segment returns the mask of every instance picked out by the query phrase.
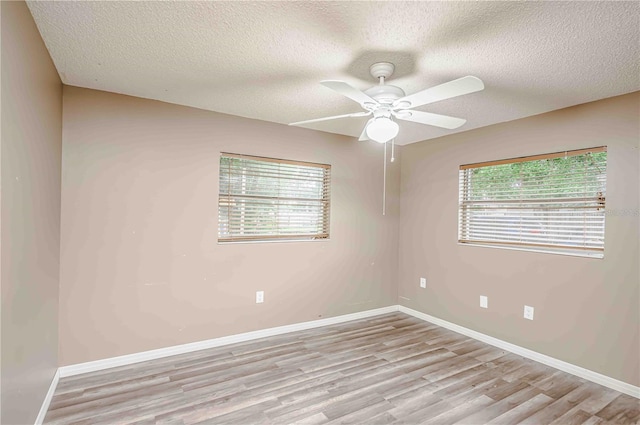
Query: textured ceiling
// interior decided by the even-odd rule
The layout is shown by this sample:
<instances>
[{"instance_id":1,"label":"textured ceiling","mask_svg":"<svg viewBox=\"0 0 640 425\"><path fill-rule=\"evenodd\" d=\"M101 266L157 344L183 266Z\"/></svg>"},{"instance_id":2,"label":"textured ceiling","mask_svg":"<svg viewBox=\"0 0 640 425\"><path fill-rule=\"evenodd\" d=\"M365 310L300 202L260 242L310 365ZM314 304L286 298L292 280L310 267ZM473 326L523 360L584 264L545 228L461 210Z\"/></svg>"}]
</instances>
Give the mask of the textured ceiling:
<instances>
[{"instance_id":1,"label":"textured ceiling","mask_svg":"<svg viewBox=\"0 0 640 425\"><path fill-rule=\"evenodd\" d=\"M467 119L468 123L455 131L403 122L396 142L405 144L533 115L581 103L640 90L640 2L346 2L54 2L27 2L56 66L65 84L126 94L252 118L283 123L360 111L359 105L320 85L319 80L342 79L363 90L376 83L367 73L370 63L389 60L397 66L390 83L402 87L408 94L469 74L484 80L486 90L424 106L418 109ZM307 126L315 129L358 137L366 118L349 118Z\"/></svg>"}]
</instances>

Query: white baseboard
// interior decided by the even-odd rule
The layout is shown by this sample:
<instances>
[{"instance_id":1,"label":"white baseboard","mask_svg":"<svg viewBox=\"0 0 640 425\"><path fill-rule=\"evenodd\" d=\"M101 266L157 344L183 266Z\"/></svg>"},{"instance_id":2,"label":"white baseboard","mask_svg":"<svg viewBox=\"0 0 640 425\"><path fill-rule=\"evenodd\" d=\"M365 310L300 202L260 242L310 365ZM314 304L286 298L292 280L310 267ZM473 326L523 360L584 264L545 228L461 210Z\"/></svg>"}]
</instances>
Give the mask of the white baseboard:
<instances>
[{"instance_id":1,"label":"white baseboard","mask_svg":"<svg viewBox=\"0 0 640 425\"><path fill-rule=\"evenodd\" d=\"M43 402L37 417L36 416L35 425L39 425L43 424L45 417L51 402L60 377L60 370L58 369L55 374L53 378L48 391Z\"/></svg>"},{"instance_id":2,"label":"white baseboard","mask_svg":"<svg viewBox=\"0 0 640 425\"><path fill-rule=\"evenodd\" d=\"M444 320L412 309L404 306L398 306L399 311L450 330L508 351L571 374L615 390L640 399L640 387L635 386L630 384L607 376L572 364L502 340L481 333L455 324Z\"/></svg>"},{"instance_id":3,"label":"white baseboard","mask_svg":"<svg viewBox=\"0 0 640 425\"><path fill-rule=\"evenodd\" d=\"M640 398L640 387L636 386L540 353L481 333L400 305L395 305L387 307L339 316L233 335L192 343L158 349L67 366L60 367L55 376L38 418L42 422L59 378L72 376L166 357L181 354L293 332L341 323L399 311L486 343L522 356L637 398Z\"/></svg>"},{"instance_id":4,"label":"white baseboard","mask_svg":"<svg viewBox=\"0 0 640 425\"><path fill-rule=\"evenodd\" d=\"M78 364L60 367L59 371L60 377L65 377L117 367L201 350L216 347L272 336L346 322L398 311L398 305L386 307L349 314L328 318L271 328L191 343L147 351Z\"/></svg>"}]
</instances>

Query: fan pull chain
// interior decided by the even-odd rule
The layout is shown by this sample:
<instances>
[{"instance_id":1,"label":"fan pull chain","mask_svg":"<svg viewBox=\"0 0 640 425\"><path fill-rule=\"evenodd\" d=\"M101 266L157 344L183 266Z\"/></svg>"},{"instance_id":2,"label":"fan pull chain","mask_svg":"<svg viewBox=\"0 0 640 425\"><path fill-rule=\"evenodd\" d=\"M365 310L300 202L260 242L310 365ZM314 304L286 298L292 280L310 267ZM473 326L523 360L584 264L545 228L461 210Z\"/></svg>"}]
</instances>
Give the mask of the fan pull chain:
<instances>
[{"instance_id":1,"label":"fan pull chain","mask_svg":"<svg viewBox=\"0 0 640 425\"><path fill-rule=\"evenodd\" d=\"M383 216L386 215L386 185L387 163L387 143L385 143L384 146L384 157L383 178L383 201L382 212Z\"/></svg>"},{"instance_id":2,"label":"fan pull chain","mask_svg":"<svg viewBox=\"0 0 640 425\"><path fill-rule=\"evenodd\" d=\"M395 160L394 151L395 141L395 137L391 142L391 157L390 162L392 162L392 164Z\"/></svg>"}]
</instances>

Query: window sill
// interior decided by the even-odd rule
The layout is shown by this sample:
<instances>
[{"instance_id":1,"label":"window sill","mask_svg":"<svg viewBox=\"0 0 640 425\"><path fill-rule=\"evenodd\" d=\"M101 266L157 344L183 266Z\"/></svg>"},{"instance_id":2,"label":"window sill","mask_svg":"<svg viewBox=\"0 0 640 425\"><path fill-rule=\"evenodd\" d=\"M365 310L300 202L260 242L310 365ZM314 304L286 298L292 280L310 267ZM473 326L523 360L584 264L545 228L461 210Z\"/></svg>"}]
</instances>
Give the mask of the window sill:
<instances>
[{"instance_id":1,"label":"window sill","mask_svg":"<svg viewBox=\"0 0 640 425\"><path fill-rule=\"evenodd\" d=\"M244 240L233 241L217 242L218 245L226 245L247 244L253 244L276 243L286 243L299 242L303 243L316 242L326 242L330 241L330 238L324 238L320 239L289 239L267 240L260 240L242 241Z\"/></svg>"},{"instance_id":2,"label":"window sill","mask_svg":"<svg viewBox=\"0 0 640 425\"><path fill-rule=\"evenodd\" d=\"M573 251L561 252L553 250L554 249L516 247L500 245L477 244L471 243L464 243L458 242L458 246L470 246L487 248L519 251L532 252L547 254L552 254L566 256L578 257L594 259L604 259L604 253L598 252L583 252Z\"/></svg>"}]
</instances>

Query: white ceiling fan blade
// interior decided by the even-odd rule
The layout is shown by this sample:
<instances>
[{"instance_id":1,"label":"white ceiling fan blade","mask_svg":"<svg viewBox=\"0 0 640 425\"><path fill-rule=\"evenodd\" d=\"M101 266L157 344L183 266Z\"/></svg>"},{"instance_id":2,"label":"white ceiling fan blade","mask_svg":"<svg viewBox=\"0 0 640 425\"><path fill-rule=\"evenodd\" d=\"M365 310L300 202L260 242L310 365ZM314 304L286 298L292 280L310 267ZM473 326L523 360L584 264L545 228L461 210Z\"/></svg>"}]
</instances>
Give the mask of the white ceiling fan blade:
<instances>
[{"instance_id":1,"label":"white ceiling fan blade","mask_svg":"<svg viewBox=\"0 0 640 425\"><path fill-rule=\"evenodd\" d=\"M362 105L369 103L374 105L378 102L363 92L355 88L347 83L343 81L333 80L326 80L321 82L321 84L357 102Z\"/></svg>"},{"instance_id":2,"label":"white ceiling fan blade","mask_svg":"<svg viewBox=\"0 0 640 425\"><path fill-rule=\"evenodd\" d=\"M364 112L360 112L328 117L321 118L302 121L291 123L288 125L299 125L330 120L342 118L355 117L360 117L367 116L371 114L371 112L367 112L363 111Z\"/></svg>"},{"instance_id":3,"label":"white ceiling fan blade","mask_svg":"<svg viewBox=\"0 0 640 425\"><path fill-rule=\"evenodd\" d=\"M397 100L393 103L394 107L404 109L413 108L442 100L476 92L484 89L484 84L479 78L471 76L466 76L407 96Z\"/></svg>"},{"instance_id":4,"label":"white ceiling fan blade","mask_svg":"<svg viewBox=\"0 0 640 425\"><path fill-rule=\"evenodd\" d=\"M403 110L393 114L398 119L449 129L455 129L466 123L465 119L436 114L420 111L412 111L414 110L407 111Z\"/></svg>"},{"instance_id":5,"label":"white ceiling fan blade","mask_svg":"<svg viewBox=\"0 0 640 425\"><path fill-rule=\"evenodd\" d=\"M358 139L358 141L365 141L370 140L366 132L366 129L373 119L373 118L369 120L368 120L365 126L364 127L362 132Z\"/></svg>"}]
</instances>

